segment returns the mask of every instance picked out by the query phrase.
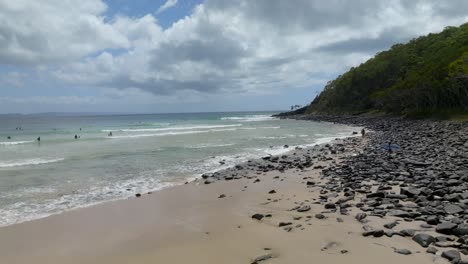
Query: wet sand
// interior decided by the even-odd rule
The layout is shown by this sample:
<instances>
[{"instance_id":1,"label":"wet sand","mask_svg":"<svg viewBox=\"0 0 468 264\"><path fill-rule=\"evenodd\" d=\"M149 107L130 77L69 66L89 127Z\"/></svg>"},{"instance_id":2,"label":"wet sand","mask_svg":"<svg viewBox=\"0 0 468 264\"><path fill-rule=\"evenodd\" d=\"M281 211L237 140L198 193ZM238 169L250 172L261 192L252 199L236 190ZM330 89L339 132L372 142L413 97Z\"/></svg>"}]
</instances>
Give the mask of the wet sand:
<instances>
[{"instance_id":1,"label":"wet sand","mask_svg":"<svg viewBox=\"0 0 468 264\"><path fill-rule=\"evenodd\" d=\"M125 200L106 203L20 224L0 228L0 258L3 263L191 263L255 263L256 258L263 256L267 259L259 263L407 263L449 263L438 256L427 254L424 249L407 237L375 238L362 237L363 225L353 217L361 211L352 207L348 216L326 210L319 202L320 185L327 181L320 178L321 169L310 168L263 172L240 171L252 177L228 181L217 181L207 185L200 181ZM358 147L342 154L333 155L333 159L321 161L313 164L326 166L332 162L338 162L347 156L359 151ZM380 226L392 220L389 216L383 219L369 215L367 225ZM290 209L301 205L308 205L312 208L304 213ZM420 223L416 221L411 223L401 222L400 228L418 227ZM394 249L409 249L413 254L405 255L395 253ZM257 220L251 217L256 213L272 216ZM314 216L322 212L326 219L318 219ZM315 185L311 188L306 185L306 181L314 181ZM292 223L284 227L278 227L280 222Z\"/></svg>"}]
</instances>

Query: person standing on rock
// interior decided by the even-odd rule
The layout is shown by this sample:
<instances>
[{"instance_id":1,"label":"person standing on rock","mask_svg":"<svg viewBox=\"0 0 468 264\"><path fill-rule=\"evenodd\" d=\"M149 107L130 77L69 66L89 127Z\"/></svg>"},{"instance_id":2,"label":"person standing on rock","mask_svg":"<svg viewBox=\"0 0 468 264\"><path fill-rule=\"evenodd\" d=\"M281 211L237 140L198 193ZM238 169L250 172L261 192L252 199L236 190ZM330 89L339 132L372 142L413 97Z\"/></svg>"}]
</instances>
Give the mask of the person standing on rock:
<instances>
[{"instance_id":1,"label":"person standing on rock","mask_svg":"<svg viewBox=\"0 0 468 264\"><path fill-rule=\"evenodd\" d=\"M363 138L364 137L366 133L365 129L364 128L361 130L361 134Z\"/></svg>"}]
</instances>

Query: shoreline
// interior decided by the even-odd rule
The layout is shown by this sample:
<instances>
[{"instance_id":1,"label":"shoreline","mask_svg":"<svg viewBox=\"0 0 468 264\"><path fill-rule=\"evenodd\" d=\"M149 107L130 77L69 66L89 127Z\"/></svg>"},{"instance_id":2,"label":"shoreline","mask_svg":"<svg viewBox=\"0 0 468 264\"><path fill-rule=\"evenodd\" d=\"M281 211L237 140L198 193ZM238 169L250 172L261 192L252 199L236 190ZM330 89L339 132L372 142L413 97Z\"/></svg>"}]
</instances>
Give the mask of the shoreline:
<instances>
[{"instance_id":1,"label":"shoreline","mask_svg":"<svg viewBox=\"0 0 468 264\"><path fill-rule=\"evenodd\" d=\"M162 182L160 187L153 189L145 189L129 193L129 195L125 197L118 197L108 200L98 201L91 203L78 206L67 210L44 214L33 218L25 218L25 220L17 221L14 223L0 225L0 229L4 227L15 225L38 220L52 216L70 212L76 210L84 209L103 204L122 201L123 200L131 199L161 191L162 190L170 189L178 186L190 183L196 183L201 179L203 174L211 174L222 173L223 171L231 169L238 165L242 165L246 163L250 160L256 161L257 160L261 160L261 156L250 158L246 158L242 161L230 164L225 167L225 159L218 161L218 166L221 167L207 171L203 173L199 173L186 176L177 181L166 182ZM326 137L317 139L315 143L299 145L289 146L283 149L283 146L278 146L275 152L279 154L264 154L267 156L281 156L293 151L298 148L304 149L305 148L312 148L315 146L328 144L336 140L354 136L353 134L348 136ZM359 130L357 126L355 130ZM238 156L242 156L240 153ZM131 190L125 190L129 192Z\"/></svg>"},{"instance_id":2,"label":"shoreline","mask_svg":"<svg viewBox=\"0 0 468 264\"><path fill-rule=\"evenodd\" d=\"M300 263L307 259L325 263L357 262L362 263L393 263L397 261L408 263L447 263L447 254L455 254L464 248L463 242L457 242L452 231L460 227L461 212L439 214L438 219L417 212L419 206L409 194L422 187L408 180L408 175L383 172L393 177L388 182L371 173L372 160L382 161L386 154L376 148L375 142L385 140L389 135L419 133L410 129L422 124L382 120L378 123L371 119L369 127L376 131L367 135L365 139L354 137L308 149L295 149L290 153L249 162L207 175L194 183L176 186L137 198L104 203L40 219L0 228L0 258L13 263L126 263L130 262L149 263L156 261L175 263L260 263ZM419 233L428 234L435 239L428 244L439 251L435 254L430 254L413 240ZM456 225L442 236L433 229L439 224L449 222ZM424 163L412 160L408 168L420 172ZM407 153L393 153L392 161L398 161ZM465 204L460 199L452 205L461 207ZM461 125L460 138L468 126ZM429 123L428 130L433 126L443 126L438 123ZM406 150L408 146L399 142L397 137L396 141ZM360 177L350 167L359 171ZM353 121L355 125L366 123ZM434 205L426 202L426 207Z\"/></svg>"}]
</instances>

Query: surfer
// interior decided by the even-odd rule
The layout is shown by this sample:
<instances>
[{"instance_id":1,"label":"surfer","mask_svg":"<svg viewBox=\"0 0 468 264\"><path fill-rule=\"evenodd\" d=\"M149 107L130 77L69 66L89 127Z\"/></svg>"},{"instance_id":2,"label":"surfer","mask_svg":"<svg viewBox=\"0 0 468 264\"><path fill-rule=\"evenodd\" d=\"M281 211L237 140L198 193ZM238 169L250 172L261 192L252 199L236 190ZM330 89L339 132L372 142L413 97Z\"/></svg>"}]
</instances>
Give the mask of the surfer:
<instances>
[{"instance_id":1,"label":"surfer","mask_svg":"<svg viewBox=\"0 0 468 264\"><path fill-rule=\"evenodd\" d=\"M8 136L7 139L11 139L11 136Z\"/></svg>"},{"instance_id":2,"label":"surfer","mask_svg":"<svg viewBox=\"0 0 468 264\"><path fill-rule=\"evenodd\" d=\"M109 132L108 136L110 137L113 136L112 132L113 131Z\"/></svg>"}]
</instances>

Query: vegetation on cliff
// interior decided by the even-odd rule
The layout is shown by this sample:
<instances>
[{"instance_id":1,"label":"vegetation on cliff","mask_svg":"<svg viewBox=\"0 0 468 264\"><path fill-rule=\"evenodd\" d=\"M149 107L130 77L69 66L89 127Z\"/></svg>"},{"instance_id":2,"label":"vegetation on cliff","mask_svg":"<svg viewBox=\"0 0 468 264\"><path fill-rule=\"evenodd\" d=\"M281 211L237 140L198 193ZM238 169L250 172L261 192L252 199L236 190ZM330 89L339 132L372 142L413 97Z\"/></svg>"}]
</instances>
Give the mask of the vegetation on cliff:
<instances>
[{"instance_id":1,"label":"vegetation on cliff","mask_svg":"<svg viewBox=\"0 0 468 264\"><path fill-rule=\"evenodd\" d=\"M448 27L440 33L432 34L414 39L408 43L394 45L390 50L381 52L361 65L350 70L327 84L321 94L316 97L307 109L306 113L350 114L373 111L402 115L425 115L448 114L468 112L468 23L458 27Z\"/></svg>"}]
</instances>

